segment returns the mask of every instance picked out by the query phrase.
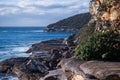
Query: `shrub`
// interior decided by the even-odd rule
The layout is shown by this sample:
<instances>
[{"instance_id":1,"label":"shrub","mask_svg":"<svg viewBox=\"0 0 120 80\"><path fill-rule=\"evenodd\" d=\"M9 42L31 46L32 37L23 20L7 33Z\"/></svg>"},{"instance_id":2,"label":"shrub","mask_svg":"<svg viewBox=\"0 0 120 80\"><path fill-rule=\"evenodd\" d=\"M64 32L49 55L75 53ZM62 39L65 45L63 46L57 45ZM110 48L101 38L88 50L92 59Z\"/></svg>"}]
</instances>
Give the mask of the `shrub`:
<instances>
[{"instance_id":1,"label":"shrub","mask_svg":"<svg viewBox=\"0 0 120 80\"><path fill-rule=\"evenodd\" d=\"M120 35L119 33L112 30L107 30L109 31L101 32L96 32L85 41L80 44L76 49L74 54L76 58L78 58L82 60L100 60L115 61L120 61Z\"/></svg>"},{"instance_id":2,"label":"shrub","mask_svg":"<svg viewBox=\"0 0 120 80\"><path fill-rule=\"evenodd\" d=\"M77 44L82 43L84 41L90 36L94 33L96 22L92 22L94 23L90 23L86 25L83 26L85 27L82 27L77 35L75 36L77 41Z\"/></svg>"}]
</instances>

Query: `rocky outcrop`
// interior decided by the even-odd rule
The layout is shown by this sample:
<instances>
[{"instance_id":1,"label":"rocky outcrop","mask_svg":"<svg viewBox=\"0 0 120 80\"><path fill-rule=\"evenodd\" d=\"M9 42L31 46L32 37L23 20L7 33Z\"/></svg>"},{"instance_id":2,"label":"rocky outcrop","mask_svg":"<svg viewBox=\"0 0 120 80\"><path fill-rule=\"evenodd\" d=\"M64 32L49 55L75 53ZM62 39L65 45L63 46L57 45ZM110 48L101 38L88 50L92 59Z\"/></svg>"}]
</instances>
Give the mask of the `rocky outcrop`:
<instances>
[{"instance_id":1,"label":"rocky outcrop","mask_svg":"<svg viewBox=\"0 0 120 80\"><path fill-rule=\"evenodd\" d=\"M20 80L39 80L40 78L44 80L45 79L49 79L47 80L52 79L52 80L54 79L61 78L61 74L65 74L64 73L60 68L59 70L57 64L59 63L62 58L69 58L73 56L74 48L75 50L76 45L74 41L75 37L75 35L72 35L67 38L65 39L57 39L45 41L41 42L42 43L33 44L31 48L26 52L31 53L33 54L28 57L22 58L21 57L17 58L12 58L1 62L0 65L0 72L3 73L10 73L17 76ZM55 76L50 77L52 76L50 75L53 75L54 72L56 74L57 78ZM62 75L63 80L66 78L64 77L66 76ZM56 73L57 71L58 73L57 75ZM46 75L47 74L49 75Z\"/></svg>"},{"instance_id":2,"label":"rocky outcrop","mask_svg":"<svg viewBox=\"0 0 120 80\"><path fill-rule=\"evenodd\" d=\"M50 32L78 32L80 29L81 28L86 24L88 23L91 18L91 17L90 13L81 13L83 14L78 14L74 16L64 19L52 24L48 25L46 29L45 30L45 31Z\"/></svg>"},{"instance_id":3,"label":"rocky outcrop","mask_svg":"<svg viewBox=\"0 0 120 80\"><path fill-rule=\"evenodd\" d=\"M5 60L1 62L0 63L0 73L11 73L12 70L15 64L22 64L22 63L27 61L29 59L25 57L26 58L22 57L19 57L21 58L13 58Z\"/></svg>"},{"instance_id":4,"label":"rocky outcrop","mask_svg":"<svg viewBox=\"0 0 120 80\"><path fill-rule=\"evenodd\" d=\"M58 69L50 71L49 72L46 76L40 78L40 80L66 80L67 79L66 74L62 69Z\"/></svg>"},{"instance_id":5,"label":"rocky outcrop","mask_svg":"<svg viewBox=\"0 0 120 80\"><path fill-rule=\"evenodd\" d=\"M93 18L97 23L96 22L97 26L96 24L96 30L102 30L100 29L110 28L114 29L118 31L120 31L120 7L119 3L120 5L120 0L91 0L90 5L90 12Z\"/></svg>"},{"instance_id":6,"label":"rocky outcrop","mask_svg":"<svg viewBox=\"0 0 120 80\"><path fill-rule=\"evenodd\" d=\"M30 49L25 52L27 53L31 53L36 54L37 53L41 53L41 57L43 55L44 57L46 53L50 53L53 54L51 53L59 54L60 53L63 57L68 58L72 57L73 55L74 50L77 45L76 42L73 41L77 38L75 38L75 34L72 34L74 35L70 35L68 38L62 39L56 39L45 41L43 41L39 43L33 44ZM43 53L45 54L42 54Z\"/></svg>"},{"instance_id":7,"label":"rocky outcrop","mask_svg":"<svg viewBox=\"0 0 120 80\"><path fill-rule=\"evenodd\" d=\"M66 74L66 78L68 78L65 80L120 80L120 62L113 62L97 61L83 61L72 58L68 59L63 59L59 64L59 66L60 64L63 70Z\"/></svg>"},{"instance_id":8,"label":"rocky outcrop","mask_svg":"<svg viewBox=\"0 0 120 80\"><path fill-rule=\"evenodd\" d=\"M51 56L47 56L45 57L41 56L41 52L39 55L39 53L37 54L33 54L29 57L24 57L26 58L21 57L8 59L4 61L3 60L0 64L0 73L11 74L15 75L21 80L38 80L42 77L49 73L49 72L47 71L52 70L57 68L57 65L61 58L59 54L54 51L56 50L52 51L54 52Z\"/></svg>"},{"instance_id":9,"label":"rocky outcrop","mask_svg":"<svg viewBox=\"0 0 120 80\"><path fill-rule=\"evenodd\" d=\"M81 65L80 66L80 67L85 74L93 76L101 80L119 80L120 78L120 62L111 62L97 61L89 61Z\"/></svg>"},{"instance_id":10,"label":"rocky outcrop","mask_svg":"<svg viewBox=\"0 0 120 80\"><path fill-rule=\"evenodd\" d=\"M39 43L33 44L29 50L28 49L27 53L32 53L32 55L28 57L25 57L13 58L5 60L0 63L0 73L9 73L15 75L21 80L120 80L120 62L116 62L96 61L82 61L78 59L73 58L73 54L75 51L76 46L86 40L95 30L101 31L102 29L111 28L117 31L119 31L120 29L120 8L119 3L120 5L120 0L91 0L90 5L90 12L93 17L90 21L87 19L85 19L85 24L84 22L79 26L86 24L84 28L81 28L80 32L76 35L72 35L65 39L57 39L45 41L43 41ZM68 29L71 21L72 16L71 18L67 18L70 20L66 28L66 25L63 25L56 26L56 24L53 24L49 25L50 27L48 27L48 31L79 31L77 30L81 27L73 29L73 24L72 27L71 25L72 29ZM78 15L76 15L74 19L77 20L81 18L81 17L76 18L76 16L80 16ZM88 13L86 13L89 19L90 19L90 14ZM60 22L61 23L66 22L66 18L65 20L61 21ZM89 22L87 25L86 22L89 21ZM52 27L50 26L54 26L54 28L50 28ZM59 22L58 21L57 25L59 24ZM116 44L117 46L119 45L117 44ZM114 45L113 45L114 47L116 46ZM61 29L64 28L66 29Z\"/></svg>"},{"instance_id":11,"label":"rocky outcrop","mask_svg":"<svg viewBox=\"0 0 120 80\"><path fill-rule=\"evenodd\" d=\"M43 42L33 44L30 49L25 52L28 53L36 53L45 52L49 52L53 49L59 49L67 45L63 44L63 40L65 39L52 39L54 40L41 41Z\"/></svg>"}]
</instances>

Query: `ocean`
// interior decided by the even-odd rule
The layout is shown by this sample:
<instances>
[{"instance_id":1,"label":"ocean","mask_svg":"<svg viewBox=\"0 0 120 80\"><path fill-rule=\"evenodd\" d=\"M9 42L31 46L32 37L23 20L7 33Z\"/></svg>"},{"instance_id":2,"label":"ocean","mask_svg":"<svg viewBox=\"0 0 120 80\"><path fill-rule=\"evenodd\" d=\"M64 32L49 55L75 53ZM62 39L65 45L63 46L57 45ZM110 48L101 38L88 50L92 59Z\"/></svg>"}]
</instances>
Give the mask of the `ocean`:
<instances>
[{"instance_id":1,"label":"ocean","mask_svg":"<svg viewBox=\"0 0 120 80\"><path fill-rule=\"evenodd\" d=\"M24 52L29 49L29 48L32 44L47 40L58 38L65 38L74 33L68 32L44 32L45 27L0 27L0 61L13 57L20 57L25 56L23 57L28 56L30 56Z\"/></svg>"},{"instance_id":2,"label":"ocean","mask_svg":"<svg viewBox=\"0 0 120 80\"><path fill-rule=\"evenodd\" d=\"M17 57L25 57L25 56L27 57L31 54L26 54L25 51L29 49L32 44L47 40L58 38L65 38L74 33L70 32L44 32L44 29L47 27L0 27L0 61L2 61L6 59ZM18 80L13 78L11 79L9 80ZM0 73L0 80L1 80L1 76L2 77Z\"/></svg>"}]
</instances>

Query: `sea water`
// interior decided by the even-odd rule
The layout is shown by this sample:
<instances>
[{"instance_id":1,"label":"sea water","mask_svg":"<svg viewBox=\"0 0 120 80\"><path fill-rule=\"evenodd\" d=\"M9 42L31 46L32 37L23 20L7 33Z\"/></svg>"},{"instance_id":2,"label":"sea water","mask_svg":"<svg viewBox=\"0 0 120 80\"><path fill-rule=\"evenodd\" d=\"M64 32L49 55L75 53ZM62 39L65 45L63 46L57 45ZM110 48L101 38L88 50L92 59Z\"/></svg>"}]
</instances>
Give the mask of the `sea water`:
<instances>
[{"instance_id":1,"label":"sea water","mask_svg":"<svg viewBox=\"0 0 120 80\"><path fill-rule=\"evenodd\" d=\"M25 56L23 57L27 56L26 57L30 55L28 54L26 54L25 51L27 51L32 44L47 40L58 38L63 38L67 37L72 34L74 33L68 32L46 32L43 30L47 27L0 27L0 61L13 57L20 57Z\"/></svg>"},{"instance_id":2,"label":"sea water","mask_svg":"<svg viewBox=\"0 0 120 80\"><path fill-rule=\"evenodd\" d=\"M28 57L29 55L30 54L26 54L25 51L27 51L30 47L32 44L47 40L59 38L65 38L74 33L70 32L46 32L43 30L47 27L16 27L18 26L14 27L6 27L2 26L4 27L0 27L0 61L2 61L6 59L17 57ZM15 77L15 79L13 78L10 80L17 80Z\"/></svg>"}]
</instances>

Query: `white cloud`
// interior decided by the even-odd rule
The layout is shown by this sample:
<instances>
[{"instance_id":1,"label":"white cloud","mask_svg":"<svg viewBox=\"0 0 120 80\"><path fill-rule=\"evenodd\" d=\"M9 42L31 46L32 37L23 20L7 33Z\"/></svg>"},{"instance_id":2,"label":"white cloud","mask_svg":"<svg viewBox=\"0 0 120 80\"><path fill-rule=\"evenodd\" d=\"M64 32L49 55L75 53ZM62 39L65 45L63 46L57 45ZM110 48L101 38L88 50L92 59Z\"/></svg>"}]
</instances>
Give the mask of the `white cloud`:
<instances>
[{"instance_id":1,"label":"white cloud","mask_svg":"<svg viewBox=\"0 0 120 80\"><path fill-rule=\"evenodd\" d=\"M0 15L13 14L14 14L18 11L20 10L17 8L9 7L5 7L7 8L0 8Z\"/></svg>"},{"instance_id":2,"label":"white cloud","mask_svg":"<svg viewBox=\"0 0 120 80\"><path fill-rule=\"evenodd\" d=\"M20 1L12 2L0 2L1 7L0 8L0 15L12 14L27 13L39 15L51 13L60 13L64 11L64 13L73 12L76 10L78 10L82 7L85 6L87 9L88 3L89 0L79 1L81 0L62 0L64 1L58 0L18 0ZM59 8L56 8L56 6L59 6Z\"/></svg>"},{"instance_id":3,"label":"white cloud","mask_svg":"<svg viewBox=\"0 0 120 80\"><path fill-rule=\"evenodd\" d=\"M72 15L84 12L87 12L88 11L89 1L91 0L11 0L13 1L9 0L5 0L3 1L4 0L0 1L0 25L21 25L19 24L24 25L47 25L51 23L55 22L61 19L63 19L67 17L72 16ZM16 20L16 24L15 22Z\"/></svg>"}]
</instances>

